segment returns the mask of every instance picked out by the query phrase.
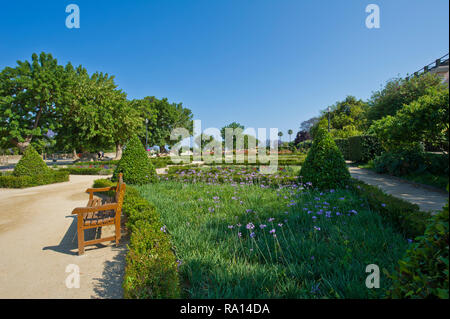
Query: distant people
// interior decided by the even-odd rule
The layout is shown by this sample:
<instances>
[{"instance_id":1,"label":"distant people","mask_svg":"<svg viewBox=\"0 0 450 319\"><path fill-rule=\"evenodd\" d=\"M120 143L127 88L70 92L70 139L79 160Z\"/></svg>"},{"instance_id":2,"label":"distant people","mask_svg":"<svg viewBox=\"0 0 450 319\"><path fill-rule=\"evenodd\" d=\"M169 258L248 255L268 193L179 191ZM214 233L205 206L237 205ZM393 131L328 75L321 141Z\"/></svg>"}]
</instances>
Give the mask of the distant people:
<instances>
[{"instance_id":1,"label":"distant people","mask_svg":"<svg viewBox=\"0 0 450 319\"><path fill-rule=\"evenodd\" d=\"M102 152L100 150L97 154L99 160L100 160L102 156Z\"/></svg>"}]
</instances>

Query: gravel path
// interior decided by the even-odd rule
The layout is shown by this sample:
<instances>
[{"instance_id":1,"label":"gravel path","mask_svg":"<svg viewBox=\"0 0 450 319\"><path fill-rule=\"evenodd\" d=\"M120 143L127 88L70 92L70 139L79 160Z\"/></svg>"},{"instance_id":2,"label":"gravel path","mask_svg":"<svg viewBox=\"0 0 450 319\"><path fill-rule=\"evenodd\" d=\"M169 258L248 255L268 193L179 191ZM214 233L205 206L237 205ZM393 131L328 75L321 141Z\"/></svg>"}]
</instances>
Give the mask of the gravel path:
<instances>
[{"instance_id":1,"label":"gravel path","mask_svg":"<svg viewBox=\"0 0 450 319\"><path fill-rule=\"evenodd\" d=\"M383 174L378 174L370 170L359 168L354 166L350 166L349 169L352 176L368 184L373 185L378 187L386 193L397 197L418 205L424 211L428 211L435 212L441 210L446 203L448 198L448 193L429 187L424 187L404 180L399 178Z\"/></svg>"},{"instance_id":2,"label":"gravel path","mask_svg":"<svg viewBox=\"0 0 450 319\"><path fill-rule=\"evenodd\" d=\"M126 238L121 240L119 247L107 242L94 246L88 246L84 255L77 256L77 243L76 218L71 214L72 208L85 206L89 195L84 193L85 189L91 187L94 180L106 176L81 176L71 175L69 182L41 186L23 189L0 189L0 298L121 298L123 293L121 288L126 250ZM66 279L71 273L66 273L66 267L71 264L78 265L80 276L80 288L67 288ZM104 236L114 230L105 228L101 230ZM86 233L86 240L95 235Z\"/></svg>"}]
</instances>

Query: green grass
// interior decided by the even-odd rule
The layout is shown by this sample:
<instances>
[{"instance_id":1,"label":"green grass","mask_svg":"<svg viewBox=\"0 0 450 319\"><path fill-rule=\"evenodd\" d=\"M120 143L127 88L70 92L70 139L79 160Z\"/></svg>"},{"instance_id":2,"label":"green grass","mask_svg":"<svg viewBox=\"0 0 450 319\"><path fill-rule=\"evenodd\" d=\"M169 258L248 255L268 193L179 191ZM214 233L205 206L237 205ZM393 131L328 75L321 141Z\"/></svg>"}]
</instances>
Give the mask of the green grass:
<instances>
[{"instance_id":1,"label":"green grass","mask_svg":"<svg viewBox=\"0 0 450 319\"><path fill-rule=\"evenodd\" d=\"M365 285L367 264L377 264L381 271L385 269L391 273L408 246L406 239L382 222L381 216L367 208L366 203L347 190L339 190L322 194L314 191L300 191L290 188L279 189L254 185L212 185L203 183L187 184L169 181L138 187L140 193L155 205L168 232L171 236L176 254L181 264L179 268L184 297L193 298L379 298L384 296L385 291L390 285L390 280L382 273L380 283L381 289L368 289ZM254 230L245 228L250 223L254 224ZM329 217L325 216L327 211L331 212ZM274 228L276 237L270 232ZM267 226L261 230L261 223Z\"/></svg>"}]
</instances>

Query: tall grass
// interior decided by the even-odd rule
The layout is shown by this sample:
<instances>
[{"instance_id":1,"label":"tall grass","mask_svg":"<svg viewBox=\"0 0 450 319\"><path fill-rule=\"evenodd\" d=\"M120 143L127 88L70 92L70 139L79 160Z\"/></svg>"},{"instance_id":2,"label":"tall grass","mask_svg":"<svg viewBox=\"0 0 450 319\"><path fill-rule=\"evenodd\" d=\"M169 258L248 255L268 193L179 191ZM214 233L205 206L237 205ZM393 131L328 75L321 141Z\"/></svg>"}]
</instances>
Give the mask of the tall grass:
<instances>
[{"instance_id":1,"label":"tall grass","mask_svg":"<svg viewBox=\"0 0 450 319\"><path fill-rule=\"evenodd\" d=\"M391 272L407 248L408 242L388 225L383 224L380 216L368 209L363 201L347 190L338 190L325 193L288 187L278 189L253 185L214 185L202 183L188 184L168 181L139 187L140 193L157 207L167 231L171 234L179 264L179 269L185 297L194 298L381 298L390 284L389 279L381 273L380 289L368 289L365 285L367 264L377 264L381 270L385 269Z\"/></svg>"}]
</instances>

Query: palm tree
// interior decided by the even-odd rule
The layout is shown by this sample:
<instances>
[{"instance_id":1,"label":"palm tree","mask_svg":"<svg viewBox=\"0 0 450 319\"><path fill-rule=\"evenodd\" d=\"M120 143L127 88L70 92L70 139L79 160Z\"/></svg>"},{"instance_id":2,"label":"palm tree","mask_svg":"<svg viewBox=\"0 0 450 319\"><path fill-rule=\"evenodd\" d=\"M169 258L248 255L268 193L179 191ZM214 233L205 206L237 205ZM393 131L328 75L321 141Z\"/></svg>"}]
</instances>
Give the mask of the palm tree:
<instances>
[{"instance_id":1,"label":"palm tree","mask_svg":"<svg viewBox=\"0 0 450 319\"><path fill-rule=\"evenodd\" d=\"M288 132L289 138L290 143L291 141L291 135L293 134L293 130L291 129L289 129Z\"/></svg>"}]
</instances>

